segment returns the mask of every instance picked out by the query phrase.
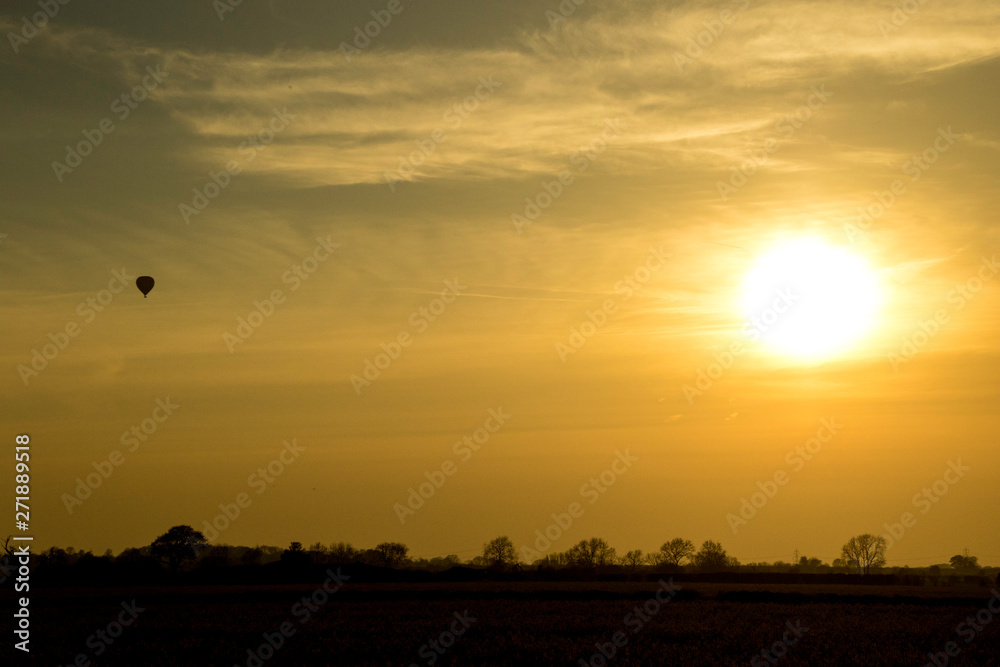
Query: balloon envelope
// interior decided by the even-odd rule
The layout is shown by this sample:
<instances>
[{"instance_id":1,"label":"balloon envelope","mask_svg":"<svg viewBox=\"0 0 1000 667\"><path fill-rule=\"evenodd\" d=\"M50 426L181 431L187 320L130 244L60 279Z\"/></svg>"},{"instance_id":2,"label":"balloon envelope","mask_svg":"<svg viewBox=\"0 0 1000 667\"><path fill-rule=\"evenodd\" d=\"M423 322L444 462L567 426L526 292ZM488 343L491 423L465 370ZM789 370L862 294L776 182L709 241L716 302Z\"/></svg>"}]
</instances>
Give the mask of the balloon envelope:
<instances>
[{"instance_id":1,"label":"balloon envelope","mask_svg":"<svg viewBox=\"0 0 1000 667\"><path fill-rule=\"evenodd\" d=\"M141 276L136 279L136 284L139 290L143 293L144 297L150 292L154 285L154 279L149 276Z\"/></svg>"}]
</instances>

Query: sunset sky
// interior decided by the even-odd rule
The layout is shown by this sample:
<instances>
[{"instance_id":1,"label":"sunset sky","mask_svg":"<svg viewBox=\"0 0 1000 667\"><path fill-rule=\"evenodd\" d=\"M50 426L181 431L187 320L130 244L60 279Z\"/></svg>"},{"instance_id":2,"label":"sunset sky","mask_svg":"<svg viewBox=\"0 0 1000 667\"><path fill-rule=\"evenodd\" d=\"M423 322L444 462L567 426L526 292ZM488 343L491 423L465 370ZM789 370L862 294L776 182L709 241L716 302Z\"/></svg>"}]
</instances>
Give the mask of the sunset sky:
<instances>
[{"instance_id":1,"label":"sunset sky","mask_svg":"<svg viewBox=\"0 0 1000 667\"><path fill-rule=\"evenodd\" d=\"M4 438L31 434L34 545L103 550L145 545L175 524L204 528L243 492L250 501L213 543L247 544L404 542L414 556L477 555L486 540L508 534L520 551L576 501L583 511L549 549L563 552L584 537L602 536L619 550L654 550L671 537L719 541L742 562L791 560L795 551L831 562L849 537L914 518L886 553L890 565L943 563L966 547L985 564L1000 564L1000 263L1000 121L1000 4L970 0L922 4L910 15L882 2L529 2L249 0L185 0L157 5L71 0L48 19L35 1L7 2L0 17L3 124L0 128L0 318L4 323L0 393ZM787 243L832 294L809 307L817 328L784 343L748 337L747 275ZM832 348L800 354L822 335L839 335L849 319L857 331ZM445 482L412 514L400 510L429 478ZM111 472L86 499L66 500L98 467ZM762 488L773 490L752 517L743 502ZM858 266L858 274L817 260L824 252ZM156 278L147 299L133 285L141 274Z\"/></svg>"}]
</instances>

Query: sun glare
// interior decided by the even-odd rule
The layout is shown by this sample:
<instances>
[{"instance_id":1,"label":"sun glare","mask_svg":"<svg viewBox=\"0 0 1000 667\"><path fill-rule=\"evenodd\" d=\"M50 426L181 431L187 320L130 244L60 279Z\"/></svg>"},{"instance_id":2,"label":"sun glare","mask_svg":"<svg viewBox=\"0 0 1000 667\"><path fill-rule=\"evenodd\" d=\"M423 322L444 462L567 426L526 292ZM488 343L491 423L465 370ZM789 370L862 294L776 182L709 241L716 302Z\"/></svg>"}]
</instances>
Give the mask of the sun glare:
<instances>
[{"instance_id":1,"label":"sun glare","mask_svg":"<svg viewBox=\"0 0 1000 667\"><path fill-rule=\"evenodd\" d=\"M742 294L743 313L747 321L744 333L753 339L762 341L778 353L805 359L822 359L841 353L856 343L874 327L881 298L877 275L863 259L852 253L817 239L807 238L784 243L760 256L744 279Z\"/></svg>"}]
</instances>

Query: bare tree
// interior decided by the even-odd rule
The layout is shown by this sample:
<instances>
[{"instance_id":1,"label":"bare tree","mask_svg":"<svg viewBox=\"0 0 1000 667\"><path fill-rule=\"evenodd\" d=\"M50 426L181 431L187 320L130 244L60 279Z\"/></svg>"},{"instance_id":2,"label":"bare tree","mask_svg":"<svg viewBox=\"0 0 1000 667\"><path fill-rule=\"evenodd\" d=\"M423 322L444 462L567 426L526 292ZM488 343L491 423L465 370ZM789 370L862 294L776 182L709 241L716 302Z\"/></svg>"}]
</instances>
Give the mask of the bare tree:
<instances>
[{"instance_id":1,"label":"bare tree","mask_svg":"<svg viewBox=\"0 0 1000 667\"><path fill-rule=\"evenodd\" d=\"M685 559L690 561L696 554L694 543L689 540L681 538L675 538L661 545L658 555L660 564L678 566L682 565Z\"/></svg>"},{"instance_id":2,"label":"bare tree","mask_svg":"<svg viewBox=\"0 0 1000 667\"><path fill-rule=\"evenodd\" d=\"M309 546L306 550L307 553L311 562L315 564L322 564L327 562L329 554L327 549L321 542L317 541Z\"/></svg>"},{"instance_id":3,"label":"bare tree","mask_svg":"<svg viewBox=\"0 0 1000 667\"><path fill-rule=\"evenodd\" d=\"M841 558L850 565L856 567L864 574L869 574L871 569L882 567L886 564L885 553L888 544L884 537L866 533L851 538L842 548Z\"/></svg>"},{"instance_id":4,"label":"bare tree","mask_svg":"<svg viewBox=\"0 0 1000 667\"><path fill-rule=\"evenodd\" d=\"M616 558L615 549L604 540L600 538L595 537L588 540L583 540L567 551L567 556L570 562L574 565L589 567L614 564Z\"/></svg>"},{"instance_id":5,"label":"bare tree","mask_svg":"<svg viewBox=\"0 0 1000 667\"><path fill-rule=\"evenodd\" d=\"M641 550L629 550L625 555L620 558L620 564L633 572L637 570L646 560Z\"/></svg>"},{"instance_id":6,"label":"bare tree","mask_svg":"<svg viewBox=\"0 0 1000 667\"><path fill-rule=\"evenodd\" d=\"M502 536L494 539L489 542L484 544L483 551L483 557L488 565L495 567L506 567L515 564L518 559L515 547L510 538L506 536Z\"/></svg>"},{"instance_id":7,"label":"bare tree","mask_svg":"<svg viewBox=\"0 0 1000 667\"><path fill-rule=\"evenodd\" d=\"M406 559L408 551L408 547L401 543L395 543L385 542L377 545L373 551L376 557L378 564L387 567L396 567L404 563Z\"/></svg>"},{"instance_id":8,"label":"bare tree","mask_svg":"<svg viewBox=\"0 0 1000 667\"><path fill-rule=\"evenodd\" d=\"M346 564L358 561L360 554L359 550L355 549L350 543L343 542L331 543L328 550L329 559L332 563L339 564Z\"/></svg>"},{"instance_id":9,"label":"bare tree","mask_svg":"<svg viewBox=\"0 0 1000 667\"><path fill-rule=\"evenodd\" d=\"M0 584L5 583L12 570L12 566L14 566L14 551L9 547L13 536L7 536L3 545L3 556L0 560Z\"/></svg>"}]
</instances>

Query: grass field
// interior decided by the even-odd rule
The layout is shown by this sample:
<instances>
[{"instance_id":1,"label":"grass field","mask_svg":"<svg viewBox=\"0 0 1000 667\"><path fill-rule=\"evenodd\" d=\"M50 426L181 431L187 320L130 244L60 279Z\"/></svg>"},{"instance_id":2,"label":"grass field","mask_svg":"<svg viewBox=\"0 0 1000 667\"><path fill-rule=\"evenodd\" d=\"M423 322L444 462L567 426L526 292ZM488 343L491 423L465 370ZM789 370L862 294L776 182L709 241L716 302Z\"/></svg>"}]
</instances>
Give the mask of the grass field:
<instances>
[{"instance_id":1,"label":"grass field","mask_svg":"<svg viewBox=\"0 0 1000 667\"><path fill-rule=\"evenodd\" d=\"M313 586L39 590L32 597L32 659L36 664L155 665L476 665L925 665L931 652L944 654L948 642L955 642L958 652L947 665L1000 665L1000 618L985 610L991 591L983 588L768 586L769 593L751 585L683 584L673 597L654 603L657 584L546 584L349 584L330 595ZM122 606L134 599L137 606L133 622ZM980 613L979 630L961 624ZM123 614L129 625L114 627Z\"/></svg>"}]
</instances>

